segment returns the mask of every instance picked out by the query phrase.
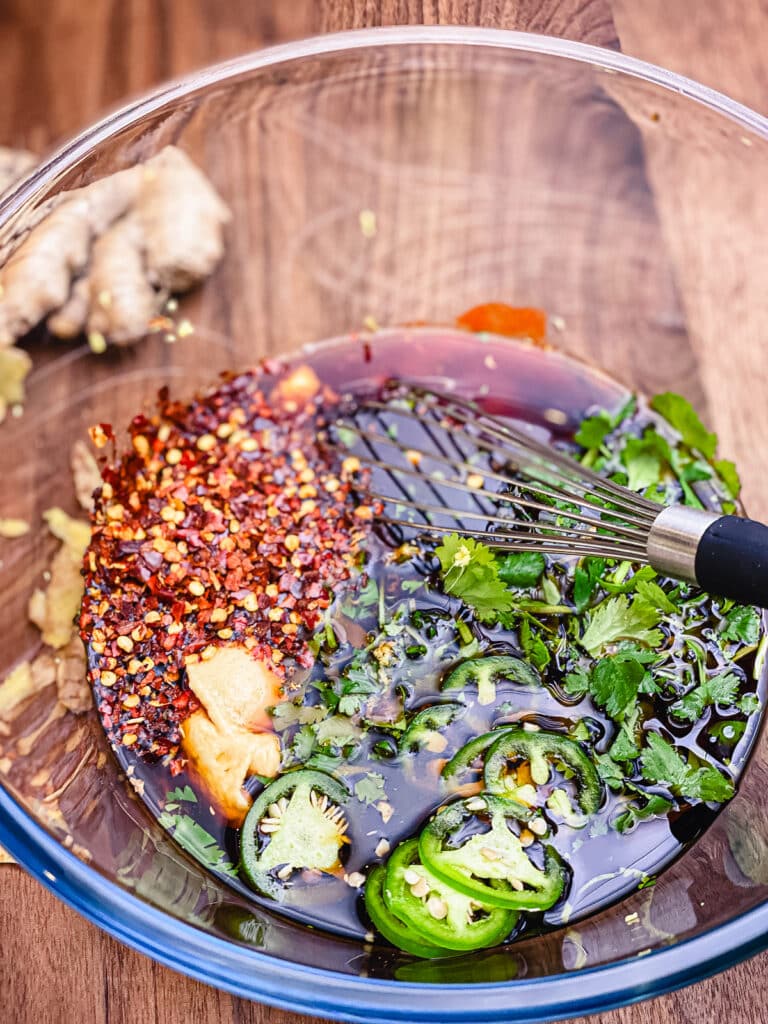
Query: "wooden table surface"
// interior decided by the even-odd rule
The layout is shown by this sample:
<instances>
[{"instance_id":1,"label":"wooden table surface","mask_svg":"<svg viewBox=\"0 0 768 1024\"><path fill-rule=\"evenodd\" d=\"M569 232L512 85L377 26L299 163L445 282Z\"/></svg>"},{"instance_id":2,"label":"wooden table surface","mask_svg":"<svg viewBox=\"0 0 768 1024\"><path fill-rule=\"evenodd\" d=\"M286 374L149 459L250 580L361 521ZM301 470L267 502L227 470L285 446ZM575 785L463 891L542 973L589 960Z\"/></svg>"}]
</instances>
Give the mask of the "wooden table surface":
<instances>
[{"instance_id":1,"label":"wooden table surface","mask_svg":"<svg viewBox=\"0 0 768 1024\"><path fill-rule=\"evenodd\" d=\"M86 0L0 0L0 144L41 150L89 122L128 95L199 66L267 44L299 36L347 28L400 23L478 24L554 34L619 49L701 80L766 113L768 109L768 0L489 0ZM171 1021L309 1024L309 1019L239 1000L183 978L126 949L67 909L15 866L0 868L0 1013L9 1024L54 1024L72 1021L93 1024ZM656 1000L592 1018L598 1024L701 1024L711 1021L752 1024L766 1020L767 953L712 980Z\"/></svg>"}]
</instances>

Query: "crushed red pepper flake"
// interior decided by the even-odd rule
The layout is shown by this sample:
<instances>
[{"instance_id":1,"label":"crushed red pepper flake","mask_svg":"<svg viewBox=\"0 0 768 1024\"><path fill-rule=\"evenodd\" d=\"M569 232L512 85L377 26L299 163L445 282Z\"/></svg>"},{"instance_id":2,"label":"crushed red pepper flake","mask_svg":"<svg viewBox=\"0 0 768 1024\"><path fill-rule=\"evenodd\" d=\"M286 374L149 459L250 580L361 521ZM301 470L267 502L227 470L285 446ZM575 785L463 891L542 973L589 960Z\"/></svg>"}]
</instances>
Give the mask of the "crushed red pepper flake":
<instances>
[{"instance_id":1,"label":"crushed red pepper flake","mask_svg":"<svg viewBox=\"0 0 768 1024\"><path fill-rule=\"evenodd\" d=\"M322 429L335 398L326 391L300 401L271 400L277 367L272 363L260 371L225 376L222 385L186 403L171 400L167 388L160 391L157 413L135 417L130 426L130 449L103 470L103 484L95 503L91 544L84 561L85 591L79 626L89 652L89 671L103 724L112 742L165 760L176 773L183 767L178 754L182 722L201 705L187 685L184 661L194 655L208 660L222 644L239 643L288 681L294 669L311 667L314 659L308 642L334 598L334 589L353 574L369 517L356 492L353 471L323 439ZM101 423L94 432L103 443L115 439L111 426Z\"/></svg>"}]
</instances>

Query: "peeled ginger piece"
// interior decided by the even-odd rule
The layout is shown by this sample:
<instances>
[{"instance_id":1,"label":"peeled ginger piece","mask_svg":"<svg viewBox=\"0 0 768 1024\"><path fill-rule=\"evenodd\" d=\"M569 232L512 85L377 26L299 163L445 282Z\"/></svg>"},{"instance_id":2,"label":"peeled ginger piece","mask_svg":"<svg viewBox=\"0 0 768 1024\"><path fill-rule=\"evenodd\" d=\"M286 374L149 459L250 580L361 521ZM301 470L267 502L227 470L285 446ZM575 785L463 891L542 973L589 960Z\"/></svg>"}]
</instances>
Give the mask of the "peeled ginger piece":
<instances>
[{"instance_id":1,"label":"peeled ginger piece","mask_svg":"<svg viewBox=\"0 0 768 1024\"><path fill-rule=\"evenodd\" d=\"M281 699L281 681L266 664L253 658L245 648L234 645L219 648L209 660L189 661L186 665L188 684L204 707L193 714L184 724L183 750L206 788L212 800L227 818L236 823L241 822L252 802L243 785L247 777L254 773L271 777L278 773L280 765L280 742L273 731L268 709Z\"/></svg>"},{"instance_id":2,"label":"peeled ginger piece","mask_svg":"<svg viewBox=\"0 0 768 1024\"><path fill-rule=\"evenodd\" d=\"M271 777L276 775L280 766L280 747L278 737L273 733L253 733L238 729L220 732L204 710L197 710L184 724L183 748L192 768L196 771L204 785L213 804L233 823L240 824L253 802L243 786L245 779L253 773Z\"/></svg>"}]
</instances>

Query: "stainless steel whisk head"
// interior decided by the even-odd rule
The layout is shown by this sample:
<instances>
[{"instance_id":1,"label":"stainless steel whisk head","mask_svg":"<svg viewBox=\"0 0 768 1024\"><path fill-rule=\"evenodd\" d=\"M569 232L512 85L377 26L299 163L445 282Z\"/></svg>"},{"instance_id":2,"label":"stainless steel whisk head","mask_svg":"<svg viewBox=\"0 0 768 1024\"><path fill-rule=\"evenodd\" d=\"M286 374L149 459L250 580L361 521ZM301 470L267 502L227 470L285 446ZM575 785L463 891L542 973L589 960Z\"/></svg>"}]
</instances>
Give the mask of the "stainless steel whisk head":
<instances>
[{"instance_id":1,"label":"stainless steel whisk head","mask_svg":"<svg viewBox=\"0 0 768 1024\"><path fill-rule=\"evenodd\" d=\"M749 603L768 604L768 528L750 520L679 506L662 506L595 473L555 446L537 429L494 416L464 398L399 381L374 398L351 401L337 425L347 446L371 472L366 496L381 504L378 522L403 535L408 530L435 536L452 532L480 539L497 550L539 552L566 557L601 556L651 564L660 573L699 584L708 591Z\"/></svg>"}]
</instances>

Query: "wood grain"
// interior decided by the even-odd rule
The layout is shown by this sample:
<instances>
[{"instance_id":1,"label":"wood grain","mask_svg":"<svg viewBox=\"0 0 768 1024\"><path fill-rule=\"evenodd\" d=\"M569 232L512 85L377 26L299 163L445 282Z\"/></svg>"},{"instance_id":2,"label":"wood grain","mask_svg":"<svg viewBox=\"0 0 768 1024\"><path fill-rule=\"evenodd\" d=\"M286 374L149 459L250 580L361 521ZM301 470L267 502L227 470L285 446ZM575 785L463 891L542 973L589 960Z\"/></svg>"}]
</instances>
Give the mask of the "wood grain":
<instances>
[{"instance_id":1,"label":"wood grain","mask_svg":"<svg viewBox=\"0 0 768 1024\"><path fill-rule=\"evenodd\" d=\"M465 23L544 32L621 49L701 79L762 110L768 109L768 66L763 49L768 27L767 0L710 0L705 5L688 0L439 0L129 0L0 0L0 144L44 149L128 96L161 80L262 45L307 34L363 26L408 23ZM136 1021L191 1020L201 1024L232 1020L233 1024L307 1024L308 1020L240 1000L187 980L118 945L61 904L16 868L1 868L0 877L0 1004L10 1024L64 1024L72 1019L89 1024L132 1024ZM765 1019L767 955L709 981L661 999L592 1018L598 1024L701 1024L714 1020L754 1024ZM693 205L700 199L701 182L686 179L685 201ZM658 211L664 225L665 200L661 196ZM685 252L674 252L684 266Z\"/></svg>"}]
</instances>

